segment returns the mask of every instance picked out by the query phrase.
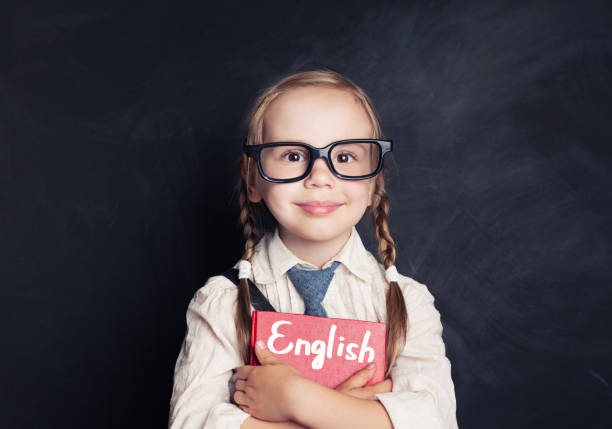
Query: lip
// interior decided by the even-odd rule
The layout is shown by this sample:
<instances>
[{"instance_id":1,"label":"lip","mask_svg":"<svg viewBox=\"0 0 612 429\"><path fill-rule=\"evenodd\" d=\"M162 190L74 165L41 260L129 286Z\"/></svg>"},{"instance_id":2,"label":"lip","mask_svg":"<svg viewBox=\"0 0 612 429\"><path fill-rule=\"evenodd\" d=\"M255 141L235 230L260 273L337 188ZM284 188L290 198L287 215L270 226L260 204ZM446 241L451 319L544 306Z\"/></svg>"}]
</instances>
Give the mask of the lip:
<instances>
[{"instance_id":1,"label":"lip","mask_svg":"<svg viewBox=\"0 0 612 429\"><path fill-rule=\"evenodd\" d=\"M344 204L331 201L308 201L310 202L294 203L304 211L310 214L317 215L323 215L328 214L334 211Z\"/></svg>"}]
</instances>

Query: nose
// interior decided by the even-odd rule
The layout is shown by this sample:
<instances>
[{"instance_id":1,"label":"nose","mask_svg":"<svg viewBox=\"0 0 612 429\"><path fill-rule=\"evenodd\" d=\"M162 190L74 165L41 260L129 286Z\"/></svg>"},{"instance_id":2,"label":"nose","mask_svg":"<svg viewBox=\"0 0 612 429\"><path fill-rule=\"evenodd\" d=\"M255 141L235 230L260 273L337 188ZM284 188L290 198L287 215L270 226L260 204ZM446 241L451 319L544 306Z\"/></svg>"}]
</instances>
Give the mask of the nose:
<instances>
[{"instance_id":1,"label":"nose","mask_svg":"<svg viewBox=\"0 0 612 429\"><path fill-rule=\"evenodd\" d=\"M334 183L334 177L325 160L319 157L314 163L312 169L310 173L306 178L304 184L307 187L333 187Z\"/></svg>"}]
</instances>

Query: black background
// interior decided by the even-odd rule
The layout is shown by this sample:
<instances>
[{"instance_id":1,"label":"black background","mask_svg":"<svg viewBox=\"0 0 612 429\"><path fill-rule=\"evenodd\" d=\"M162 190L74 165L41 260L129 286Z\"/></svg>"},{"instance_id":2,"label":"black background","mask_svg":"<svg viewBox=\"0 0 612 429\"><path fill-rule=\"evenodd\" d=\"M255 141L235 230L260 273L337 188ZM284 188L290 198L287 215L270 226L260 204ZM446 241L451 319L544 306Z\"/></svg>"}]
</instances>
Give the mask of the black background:
<instances>
[{"instance_id":1,"label":"black background","mask_svg":"<svg viewBox=\"0 0 612 429\"><path fill-rule=\"evenodd\" d=\"M390 226L398 247L398 269L429 286L443 319L444 336L456 390L458 423L463 428L608 428L612 426L612 174L612 7L609 2L527 2L523 1L355 3L278 2L51 2L35 5L28 2L3 3L0 20L0 227L3 335L0 400L2 427L166 427L174 365L185 331L185 310L192 295L209 277L231 266L243 251L236 198L237 164L247 111L260 90L291 72L324 66L344 74L368 91L381 115L384 134L396 141L395 151L386 166L391 205ZM359 225L365 242L374 251L367 218Z\"/></svg>"}]
</instances>

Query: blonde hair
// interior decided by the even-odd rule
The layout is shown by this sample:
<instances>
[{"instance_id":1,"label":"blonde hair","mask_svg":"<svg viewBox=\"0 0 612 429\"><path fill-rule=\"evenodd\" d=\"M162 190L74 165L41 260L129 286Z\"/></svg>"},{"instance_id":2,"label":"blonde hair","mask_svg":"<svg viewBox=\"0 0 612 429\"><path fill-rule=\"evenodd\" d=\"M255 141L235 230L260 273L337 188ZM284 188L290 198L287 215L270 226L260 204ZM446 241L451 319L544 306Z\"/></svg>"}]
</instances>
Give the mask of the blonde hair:
<instances>
[{"instance_id":1,"label":"blonde hair","mask_svg":"<svg viewBox=\"0 0 612 429\"><path fill-rule=\"evenodd\" d=\"M294 88L309 86L325 86L346 91L354 95L364 108L371 122L372 138L384 139L378 116L367 94L359 87L347 78L331 70L320 69L300 72L287 76L263 91L256 100L247 118L246 125L246 143L250 145L262 144L263 140L263 124L266 111L270 104L280 95ZM241 223L245 240L245 250L243 259L251 261L255 246L262 235L262 223L270 217L264 202L256 203L250 202L248 196L248 184L256 170L254 160L243 154L240 163L241 176L239 198ZM386 358L387 376L404 346L407 329L407 313L403 296L397 282L390 282L386 298L387 316L386 347ZM385 269L394 264L396 256L395 244L390 234L387 219L389 208L389 200L385 187L382 172L376 176L373 200L370 210L372 215L375 235L378 243L378 252ZM238 299L235 318L239 344L245 363L249 358L251 323L251 304L247 279L240 279Z\"/></svg>"}]
</instances>

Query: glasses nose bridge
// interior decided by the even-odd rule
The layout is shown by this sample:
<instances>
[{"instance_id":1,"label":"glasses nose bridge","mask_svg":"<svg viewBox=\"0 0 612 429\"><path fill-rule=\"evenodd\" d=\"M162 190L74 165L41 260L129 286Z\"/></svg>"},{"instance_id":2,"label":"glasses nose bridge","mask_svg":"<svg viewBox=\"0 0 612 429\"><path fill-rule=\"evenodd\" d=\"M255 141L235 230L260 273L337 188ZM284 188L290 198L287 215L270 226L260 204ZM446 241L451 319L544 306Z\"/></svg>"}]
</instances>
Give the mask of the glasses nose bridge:
<instances>
[{"instance_id":1,"label":"glasses nose bridge","mask_svg":"<svg viewBox=\"0 0 612 429\"><path fill-rule=\"evenodd\" d=\"M333 145L329 145L323 148L319 148L312 146L309 147L312 155L312 158L310 166L311 171L314 166L315 162L320 158L325 160L325 162L328 167L332 172L334 171L331 160L329 157L329 153Z\"/></svg>"}]
</instances>

